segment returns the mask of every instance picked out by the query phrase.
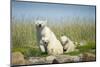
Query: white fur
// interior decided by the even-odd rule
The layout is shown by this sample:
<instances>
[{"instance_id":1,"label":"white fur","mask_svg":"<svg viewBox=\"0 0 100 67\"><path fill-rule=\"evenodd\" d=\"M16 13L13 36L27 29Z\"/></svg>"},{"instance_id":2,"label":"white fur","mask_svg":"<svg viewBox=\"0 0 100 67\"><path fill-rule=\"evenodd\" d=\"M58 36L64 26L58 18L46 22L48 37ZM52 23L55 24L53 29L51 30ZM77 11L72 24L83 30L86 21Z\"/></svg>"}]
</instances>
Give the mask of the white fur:
<instances>
[{"instance_id":1,"label":"white fur","mask_svg":"<svg viewBox=\"0 0 100 67\"><path fill-rule=\"evenodd\" d=\"M49 55L56 55L63 54L63 47L60 42L61 41L52 39L48 41L48 40L43 38L43 42L47 43L45 44L47 47L47 51Z\"/></svg>"},{"instance_id":2,"label":"white fur","mask_svg":"<svg viewBox=\"0 0 100 67\"><path fill-rule=\"evenodd\" d=\"M46 52L45 48L42 42L42 34L41 33L43 28L46 24L46 21L38 20L35 21L36 28L37 34L36 32L37 36L37 42L41 51L44 52ZM40 23L42 27L40 28L39 29L39 25Z\"/></svg>"},{"instance_id":3,"label":"white fur","mask_svg":"<svg viewBox=\"0 0 100 67\"><path fill-rule=\"evenodd\" d=\"M40 48L42 52L46 52L46 48L43 42L40 41L43 39L48 41L47 49L48 53L49 54L54 55L58 54L62 54L63 53L63 49L62 44L61 46L59 39L58 41L55 35L49 28L50 27L47 27L45 23L47 22L43 21L37 21L36 27L37 31L37 37L39 44ZM38 28L39 24L43 25L40 27L39 26ZM41 47L42 47L42 48L41 49Z\"/></svg>"},{"instance_id":4,"label":"white fur","mask_svg":"<svg viewBox=\"0 0 100 67\"><path fill-rule=\"evenodd\" d=\"M76 46L74 45L73 41L71 41L68 37L64 36L61 36L61 39L60 39L63 46L63 49L67 51L65 51L66 53L74 51Z\"/></svg>"}]
</instances>

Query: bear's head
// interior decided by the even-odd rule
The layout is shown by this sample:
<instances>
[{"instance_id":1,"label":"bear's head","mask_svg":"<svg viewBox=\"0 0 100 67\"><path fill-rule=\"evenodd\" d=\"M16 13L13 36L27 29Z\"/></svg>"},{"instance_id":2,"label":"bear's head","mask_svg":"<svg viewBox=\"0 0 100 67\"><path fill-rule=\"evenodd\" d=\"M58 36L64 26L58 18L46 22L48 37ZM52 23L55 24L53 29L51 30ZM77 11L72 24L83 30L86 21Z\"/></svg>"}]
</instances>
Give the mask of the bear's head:
<instances>
[{"instance_id":1,"label":"bear's head","mask_svg":"<svg viewBox=\"0 0 100 67\"><path fill-rule=\"evenodd\" d=\"M45 46L47 46L49 42L48 39L44 38L42 38L42 41Z\"/></svg>"},{"instance_id":2,"label":"bear's head","mask_svg":"<svg viewBox=\"0 0 100 67\"><path fill-rule=\"evenodd\" d=\"M40 29L44 28L46 26L47 20L36 20L35 23L36 27Z\"/></svg>"},{"instance_id":3,"label":"bear's head","mask_svg":"<svg viewBox=\"0 0 100 67\"><path fill-rule=\"evenodd\" d=\"M61 36L60 40L62 45L63 46L64 46L69 42L69 38L65 36Z\"/></svg>"}]
</instances>

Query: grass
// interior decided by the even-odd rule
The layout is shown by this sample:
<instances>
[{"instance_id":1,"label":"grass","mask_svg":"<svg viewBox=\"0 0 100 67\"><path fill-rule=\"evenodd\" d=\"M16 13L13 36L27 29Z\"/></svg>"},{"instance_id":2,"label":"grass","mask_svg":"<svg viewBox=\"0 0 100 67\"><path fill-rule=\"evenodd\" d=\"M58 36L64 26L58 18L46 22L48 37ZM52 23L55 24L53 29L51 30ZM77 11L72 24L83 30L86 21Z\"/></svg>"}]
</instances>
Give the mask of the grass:
<instances>
[{"instance_id":1,"label":"grass","mask_svg":"<svg viewBox=\"0 0 100 67\"><path fill-rule=\"evenodd\" d=\"M67 54L73 55L77 55L81 53L89 51L92 52L91 50L95 50L96 49L95 38L95 25L94 21L88 21L82 20L78 21L76 20L72 20L74 21L70 21L72 22L67 24L66 22L68 21L65 21L58 24L56 24L56 26L52 24L50 25L49 26L51 30L55 33L58 39L59 39L61 35L65 35L69 37L70 39L74 41L79 42L83 40L87 41L86 42L86 45L82 46L79 46L76 48L80 50L78 51L76 51L68 53ZM12 37L11 41L12 39L12 52L14 52L19 51L23 53L25 57L38 56L47 56L47 55L45 52L44 54L42 53L41 52L38 47L36 36L36 31L34 23L34 21L24 21L14 20L12 21L11 34L12 34L11 39Z\"/></svg>"},{"instance_id":2,"label":"grass","mask_svg":"<svg viewBox=\"0 0 100 67\"><path fill-rule=\"evenodd\" d=\"M67 55L77 55L87 52L94 54L96 53L95 48L96 50L96 46L95 42L87 42L87 44L80 46L80 45L76 47L78 50L79 51L68 52L70 53L64 53Z\"/></svg>"},{"instance_id":3,"label":"grass","mask_svg":"<svg viewBox=\"0 0 100 67\"><path fill-rule=\"evenodd\" d=\"M69 55L73 56L78 55L82 52L79 51L72 51L74 52L64 53L65 55Z\"/></svg>"},{"instance_id":4,"label":"grass","mask_svg":"<svg viewBox=\"0 0 100 67\"><path fill-rule=\"evenodd\" d=\"M96 49L96 46L94 42L89 42L85 45L76 47L80 50L79 51L83 52L91 50Z\"/></svg>"},{"instance_id":5,"label":"grass","mask_svg":"<svg viewBox=\"0 0 100 67\"><path fill-rule=\"evenodd\" d=\"M28 47L25 47L21 48L14 48L13 47L12 52L16 52L19 51L26 57L24 58L30 57L34 57L32 56L37 57L38 55L38 57L42 56L41 57L47 56L47 53L40 53L42 52L38 49L40 48L32 48Z\"/></svg>"}]
</instances>

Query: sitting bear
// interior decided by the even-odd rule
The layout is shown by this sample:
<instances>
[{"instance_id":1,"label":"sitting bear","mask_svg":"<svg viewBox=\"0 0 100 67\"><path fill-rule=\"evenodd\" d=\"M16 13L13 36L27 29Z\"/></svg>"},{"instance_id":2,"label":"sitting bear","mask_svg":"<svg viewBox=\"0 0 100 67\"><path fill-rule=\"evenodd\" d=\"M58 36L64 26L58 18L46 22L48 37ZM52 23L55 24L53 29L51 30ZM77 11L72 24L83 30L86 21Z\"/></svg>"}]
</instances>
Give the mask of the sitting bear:
<instances>
[{"instance_id":1,"label":"sitting bear","mask_svg":"<svg viewBox=\"0 0 100 67\"><path fill-rule=\"evenodd\" d=\"M63 45L63 49L65 52L66 53L74 51L76 46L75 45L73 42L74 41L71 41L68 37L64 36L61 36L60 40L62 45Z\"/></svg>"},{"instance_id":2,"label":"sitting bear","mask_svg":"<svg viewBox=\"0 0 100 67\"><path fill-rule=\"evenodd\" d=\"M36 32L37 36L37 42L41 51L42 52L46 52L45 48L42 42L42 36L43 38L42 31L46 24L46 21L38 20L36 20L35 22L36 28L36 30L37 34Z\"/></svg>"},{"instance_id":3,"label":"sitting bear","mask_svg":"<svg viewBox=\"0 0 100 67\"><path fill-rule=\"evenodd\" d=\"M49 40L45 38L42 38L42 42L43 42L48 54L51 55L56 55L63 54L63 47L60 42L59 40L55 40L51 39Z\"/></svg>"},{"instance_id":4,"label":"sitting bear","mask_svg":"<svg viewBox=\"0 0 100 67\"><path fill-rule=\"evenodd\" d=\"M60 41L58 41L55 35L50 29L50 28L46 26L47 21L37 20L36 23L37 34L37 38L39 43L39 46L42 52L46 52L48 49L48 54L52 54L53 55L58 54L62 54L63 52L63 48L61 44L60 45ZM45 45L43 41L42 42L42 38L45 42L45 40L49 41L47 42L48 44L46 48ZM52 51L53 49L53 53L51 53Z\"/></svg>"}]
</instances>

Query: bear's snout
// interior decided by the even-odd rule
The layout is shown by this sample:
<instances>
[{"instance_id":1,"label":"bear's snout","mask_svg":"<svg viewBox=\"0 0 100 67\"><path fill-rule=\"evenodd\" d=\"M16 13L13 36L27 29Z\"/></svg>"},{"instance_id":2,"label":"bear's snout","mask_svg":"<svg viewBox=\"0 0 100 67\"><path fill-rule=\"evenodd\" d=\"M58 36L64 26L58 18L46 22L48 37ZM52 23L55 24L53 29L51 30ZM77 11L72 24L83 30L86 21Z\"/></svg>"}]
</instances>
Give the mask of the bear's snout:
<instances>
[{"instance_id":1,"label":"bear's snout","mask_svg":"<svg viewBox=\"0 0 100 67\"><path fill-rule=\"evenodd\" d=\"M44 42L44 44L47 44L47 42Z\"/></svg>"},{"instance_id":2,"label":"bear's snout","mask_svg":"<svg viewBox=\"0 0 100 67\"><path fill-rule=\"evenodd\" d=\"M66 49L63 49L63 51L66 51Z\"/></svg>"},{"instance_id":3,"label":"bear's snout","mask_svg":"<svg viewBox=\"0 0 100 67\"><path fill-rule=\"evenodd\" d=\"M39 24L39 28L40 27L43 25Z\"/></svg>"}]
</instances>

